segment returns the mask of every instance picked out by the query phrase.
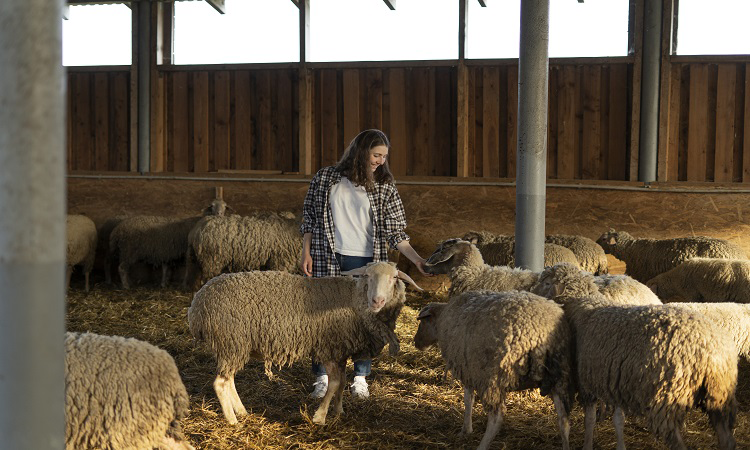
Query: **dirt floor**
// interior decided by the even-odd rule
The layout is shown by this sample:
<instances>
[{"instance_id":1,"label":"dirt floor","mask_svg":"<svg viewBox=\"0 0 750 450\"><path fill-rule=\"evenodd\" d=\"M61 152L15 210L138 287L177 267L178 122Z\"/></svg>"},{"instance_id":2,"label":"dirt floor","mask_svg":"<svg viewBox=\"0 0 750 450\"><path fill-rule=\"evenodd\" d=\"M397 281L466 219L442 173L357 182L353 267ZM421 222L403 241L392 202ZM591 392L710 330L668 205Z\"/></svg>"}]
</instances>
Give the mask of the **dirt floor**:
<instances>
[{"instance_id":1,"label":"dirt floor","mask_svg":"<svg viewBox=\"0 0 750 450\"><path fill-rule=\"evenodd\" d=\"M394 358L383 354L374 361L370 401L358 404L345 394L344 415L319 428L309 421L317 403L307 397L312 380L308 359L278 370L270 381L263 373L262 363L252 362L237 377L238 392L250 414L233 428L224 420L212 386L216 364L208 349L194 345L187 326L186 314L192 293L177 289L174 282L180 279L179 270L171 288L158 289L159 271L146 267L136 268L135 289L126 291L104 284L100 257L93 275L93 290L88 295L82 291L82 277L76 272L67 299L67 328L72 331L86 331L140 338L165 349L174 357L191 399L191 411L183 426L190 441L197 449L462 448L476 448L484 431L486 417L479 404L475 410L475 433L471 436L460 435L463 411L462 390L458 382L444 376L444 367L438 351L418 352L412 345L418 309L429 301L443 300L447 279L443 276L424 278L410 272L428 292L410 295L397 327L402 352ZM622 190L594 188L558 187L547 189L546 232L550 234L578 234L595 239L611 227L642 237L715 236L731 240L750 252L750 194L737 192L666 192L655 189ZM213 199L215 186L224 187L224 198L240 215L259 210L288 210L299 214L307 182L271 182L69 178L68 212L88 214L99 225L114 216L142 214L184 216L197 215ZM428 256L441 239L459 236L470 230L514 233L515 188L504 186L440 186L406 183L398 185L407 213L412 244L422 256ZM552 449L561 447L552 402L535 392L510 395L504 426L491 446L498 449ZM735 432L738 448L750 448L750 366L745 362L740 366L739 411ZM684 435L689 448L716 448L716 440L704 413L695 410L689 414ZM625 430L628 449L666 448L649 433L643 420L628 417ZM571 416L571 447L581 448L583 440L582 410L576 405ZM597 426L596 448L615 449L615 439L610 420ZM623 273L625 264L610 257L612 273Z\"/></svg>"}]
</instances>

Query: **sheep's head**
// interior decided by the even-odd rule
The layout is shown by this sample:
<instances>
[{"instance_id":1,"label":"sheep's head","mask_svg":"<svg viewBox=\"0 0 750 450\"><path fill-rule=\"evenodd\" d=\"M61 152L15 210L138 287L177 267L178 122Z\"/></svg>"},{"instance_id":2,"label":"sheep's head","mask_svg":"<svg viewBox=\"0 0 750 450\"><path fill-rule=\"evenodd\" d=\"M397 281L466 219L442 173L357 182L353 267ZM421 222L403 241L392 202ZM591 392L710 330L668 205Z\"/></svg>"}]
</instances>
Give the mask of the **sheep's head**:
<instances>
[{"instance_id":1,"label":"sheep's head","mask_svg":"<svg viewBox=\"0 0 750 450\"><path fill-rule=\"evenodd\" d=\"M387 262L373 262L364 267L356 269L350 271L342 272L343 275L357 276L361 276L367 287L367 296L368 308L372 313L377 313L391 301L393 300L398 281L403 280L417 289L422 290L408 275L397 269L395 263Z\"/></svg>"},{"instance_id":2,"label":"sheep's head","mask_svg":"<svg viewBox=\"0 0 750 450\"><path fill-rule=\"evenodd\" d=\"M475 245L481 245L485 240L485 233L474 231L469 231L460 239L467 241Z\"/></svg>"},{"instance_id":3,"label":"sheep's head","mask_svg":"<svg viewBox=\"0 0 750 450\"><path fill-rule=\"evenodd\" d=\"M582 271L577 267L570 263L560 263L546 268L541 272L538 280L531 290L534 294L540 295L553 300L558 303L565 303L568 298L579 298L592 296L598 294L599 290L595 282L595 278L590 273Z\"/></svg>"},{"instance_id":4,"label":"sheep's head","mask_svg":"<svg viewBox=\"0 0 750 450\"><path fill-rule=\"evenodd\" d=\"M414 345L419 350L424 350L437 343L438 336L437 331L437 319L445 307L446 303L430 303L421 309L417 317L419 325L414 337Z\"/></svg>"},{"instance_id":5,"label":"sheep's head","mask_svg":"<svg viewBox=\"0 0 750 450\"><path fill-rule=\"evenodd\" d=\"M629 234L623 231L618 232L611 228L610 228L608 232L603 233L596 241L607 253L612 253L612 250L617 247L618 243L622 242L623 240L631 238Z\"/></svg>"},{"instance_id":6,"label":"sheep's head","mask_svg":"<svg viewBox=\"0 0 750 450\"><path fill-rule=\"evenodd\" d=\"M228 212L234 212L234 210L225 203L223 199L219 198L215 198L207 208L203 212L203 216L224 216Z\"/></svg>"},{"instance_id":7,"label":"sheep's head","mask_svg":"<svg viewBox=\"0 0 750 450\"><path fill-rule=\"evenodd\" d=\"M434 252L425 263L425 271L432 274L446 274L450 273L452 269L463 264L467 256L475 252L477 257L481 258L479 252L473 244L467 241L460 239L450 239L440 243Z\"/></svg>"}]
</instances>

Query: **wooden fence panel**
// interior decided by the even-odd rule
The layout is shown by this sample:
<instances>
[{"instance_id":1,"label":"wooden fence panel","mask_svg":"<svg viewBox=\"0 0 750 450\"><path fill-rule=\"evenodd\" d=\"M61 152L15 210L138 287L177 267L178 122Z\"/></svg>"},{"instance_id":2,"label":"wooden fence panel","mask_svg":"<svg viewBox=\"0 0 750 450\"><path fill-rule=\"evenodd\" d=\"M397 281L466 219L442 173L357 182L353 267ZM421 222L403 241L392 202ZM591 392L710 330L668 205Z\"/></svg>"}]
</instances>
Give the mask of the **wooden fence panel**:
<instances>
[{"instance_id":1,"label":"wooden fence panel","mask_svg":"<svg viewBox=\"0 0 750 450\"><path fill-rule=\"evenodd\" d=\"M389 163L391 170L396 177L406 175L407 170L408 150L411 147L410 140L411 133L407 132L406 115L406 104L405 69L397 68L389 69L388 78L389 106L389 124L388 122L389 133L392 149L389 155Z\"/></svg>"},{"instance_id":2,"label":"wooden fence panel","mask_svg":"<svg viewBox=\"0 0 750 450\"><path fill-rule=\"evenodd\" d=\"M746 183L750 182L750 64L745 64L745 76L744 85L745 89L744 102L744 127L743 125L744 132L742 164L742 182Z\"/></svg>"},{"instance_id":3,"label":"wooden fence panel","mask_svg":"<svg viewBox=\"0 0 750 450\"><path fill-rule=\"evenodd\" d=\"M75 152L76 156L75 161L75 169L80 170L93 170L94 168L92 155L94 150L94 142L92 136L92 131L93 125L91 121L94 112L91 107L91 84L92 74L82 73L75 76L75 87L76 91L73 97L73 116L75 119L73 123L73 128Z\"/></svg>"},{"instance_id":4,"label":"wooden fence panel","mask_svg":"<svg viewBox=\"0 0 750 450\"><path fill-rule=\"evenodd\" d=\"M107 73L96 73L94 76L94 111L95 115L94 120L94 170L101 171L109 170L109 128L110 124L109 113L109 107L111 98L109 95L109 78Z\"/></svg>"},{"instance_id":5,"label":"wooden fence panel","mask_svg":"<svg viewBox=\"0 0 750 450\"><path fill-rule=\"evenodd\" d=\"M213 128L213 159L214 163L211 169L217 171L231 169L230 160L231 103L231 74L227 71L219 71L214 74L213 84L214 89L212 130Z\"/></svg>"},{"instance_id":6,"label":"wooden fence panel","mask_svg":"<svg viewBox=\"0 0 750 450\"><path fill-rule=\"evenodd\" d=\"M706 181L706 158L708 142L708 131L706 126L708 119L708 66L703 64L690 65L690 84L689 119L687 174L687 181Z\"/></svg>"},{"instance_id":7,"label":"wooden fence panel","mask_svg":"<svg viewBox=\"0 0 750 450\"><path fill-rule=\"evenodd\" d=\"M234 133L234 137L231 141L230 147L231 159L231 167L237 170L248 170L253 168L251 155L252 156L256 143L256 128L257 124L252 113L255 100L253 93L254 85L254 79L252 83L249 71L239 71L234 74L234 93L233 97L234 103L234 122L232 126Z\"/></svg>"},{"instance_id":8,"label":"wooden fence panel","mask_svg":"<svg viewBox=\"0 0 750 450\"><path fill-rule=\"evenodd\" d=\"M274 141L275 149L272 149L275 156L274 163L270 169L279 169L286 172L291 172L295 170L295 163L298 154L294 150L294 143L297 140L292 138L293 127L292 118L294 114L293 101L293 83L291 71L280 71L277 75L276 98L275 107L276 127L274 127Z\"/></svg>"},{"instance_id":9,"label":"wooden fence panel","mask_svg":"<svg viewBox=\"0 0 750 450\"><path fill-rule=\"evenodd\" d=\"M192 73L192 108L191 112L193 118L191 138L193 172L204 173L209 171L209 123L208 119L209 95L209 74L205 71Z\"/></svg>"},{"instance_id":10,"label":"wooden fence panel","mask_svg":"<svg viewBox=\"0 0 750 450\"><path fill-rule=\"evenodd\" d=\"M506 131L507 167L506 177L512 178L516 178L516 166L518 138L518 87L518 66L508 66L507 71L507 110Z\"/></svg>"},{"instance_id":11,"label":"wooden fence panel","mask_svg":"<svg viewBox=\"0 0 750 450\"><path fill-rule=\"evenodd\" d=\"M718 76L716 102L716 131L715 160L714 181L721 182L729 182L733 181L735 130L735 104L736 76L737 70L735 64L720 64L718 68Z\"/></svg>"},{"instance_id":12,"label":"wooden fence panel","mask_svg":"<svg viewBox=\"0 0 750 450\"><path fill-rule=\"evenodd\" d=\"M601 160L600 150L601 146L601 67L597 66L586 66L583 70L583 89L584 93L583 108L583 116L582 169L582 179L598 179Z\"/></svg>"},{"instance_id":13,"label":"wooden fence panel","mask_svg":"<svg viewBox=\"0 0 750 450\"><path fill-rule=\"evenodd\" d=\"M578 130L576 123L576 84L577 77L575 66L564 66L561 72L561 76L558 80L559 84L558 105L558 128L559 132L558 145L558 160L557 177L560 179L574 179L576 171L576 161Z\"/></svg>"},{"instance_id":14,"label":"wooden fence panel","mask_svg":"<svg viewBox=\"0 0 750 450\"><path fill-rule=\"evenodd\" d=\"M113 74L112 81L110 85L110 96L113 100L111 120L110 124L112 129L109 162L110 170L119 171L127 171L129 166L129 150L130 146L129 123L129 93L128 89L129 81L129 74L122 72Z\"/></svg>"},{"instance_id":15,"label":"wooden fence panel","mask_svg":"<svg viewBox=\"0 0 750 450\"><path fill-rule=\"evenodd\" d=\"M362 129L360 117L360 72L356 69L345 69L343 73L343 121L344 141L348 144ZM402 76L402 85L403 83L403 74ZM403 97L403 88L401 94Z\"/></svg>"},{"instance_id":16,"label":"wooden fence panel","mask_svg":"<svg viewBox=\"0 0 750 450\"><path fill-rule=\"evenodd\" d=\"M338 118L337 73L336 69L325 69L320 72L321 95L320 100L320 119L319 123L321 136L320 143L321 154L323 155L322 166L334 165L338 160L343 150L340 146L338 139L338 126L339 122Z\"/></svg>"}]
</instances>

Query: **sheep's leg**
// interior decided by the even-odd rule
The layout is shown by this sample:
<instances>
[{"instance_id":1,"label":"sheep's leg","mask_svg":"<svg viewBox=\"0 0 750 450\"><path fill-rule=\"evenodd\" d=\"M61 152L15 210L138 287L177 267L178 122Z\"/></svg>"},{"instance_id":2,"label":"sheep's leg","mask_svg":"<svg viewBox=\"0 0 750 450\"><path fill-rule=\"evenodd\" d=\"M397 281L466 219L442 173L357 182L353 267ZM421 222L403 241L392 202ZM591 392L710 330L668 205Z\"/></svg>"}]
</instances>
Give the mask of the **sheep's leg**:
<instances>
[{"instance_id":1,"label":"sheep's leg","mask_svg":"<svg viewBox=\"0 0 750 450\"><path fill-rule=\"evenodd\" d=\"M111 270L112 261L112 257L109 252L108 252L106 256L105 257L104 269L105 273L105 280L106 284L110 285L112 283Z\"/></svg>"},{"instance_id":2,"label":"sheep's leg","mask_svg":"<svg viewBox=\"0 0 750 450\"><path fill-rule=\"evenodd\" d=\"M90 279L90 271L86 271L84 275L85 279L85 292L89 293L90 287L89 281Z\"/></svg>"},{"instance_id":3,"label":"sheep's leg","mask_svg":"<svg viewBox=\"0 0 750 450\"><path fill-rule=\"evenodd\" d=\"M466 434L471 434L473 431L472 416L474 400L474 390L464 386L464 406L465 406L463 427L462 428L461 433Z\"/></svg>"},{"instance_id":4,"label":"sheep's leg","mask_svg":"<svg viewBox=\"0 0 750 450\"><path fill-rule=\"evenodd\" d=\"M613 417L613 423L616 435L617 443L617 450L625 450L624 433L624 414L621 407L616 406L614 410Z\"/></svg>"},{"instance_id":5,"label":"sheep's leg","mask_svg":"<svg viewBox=\"0 0 750 450\"><path fill-rule=\"evenodd\" d=\"M476 450L484 450L488 449L498 432L503 422L502 408L491 408L488 414L488 418L486 430L480 443Z\"/></svg>"},{"instance_id":6,"label":"sheep's leg","mask_svg":"<svg viewBox=\"0 0 750 450\"><path fill-rule=\"evenodd\" d=\"M338 414L343 414L343 393L346 386L346 382L344 381L346 378L346 360L344 360L339 363L340 382L335 394L334 401L334 411Z\"/></svg>"},{"instance_id":7,"label":"sheep's leg","mask_svg":"<svg viewBox=\"0 0 750 450\"><path fill-rule=\"evenodd\" d=\"M719 448L722 450L734 450L736 447L736 442L732 432L731 420L730 419L730 414L725 411L708 411L708 416L718 438L719 442Z\"/></svg>"},{"instance_id":8,"label":"sheep's leg","mask_svg":"<svg viewBox=\"0 0 750 450\"><path fill-rule=\"evenodd\" d=\"M585 405L584 416L585 431L584 436L584 443L583 450L593 450L593 444L594 430L596 422L596 403L590 403L592 404Z\"/></svg>"},{"instance_id":9,"label":"sheep's leg","mask_svg":"<svg viewBox=\"0 0 750 450\"><path fill-rule=\"evenodd\" d=\"M247 411L242 402L236 389L235 380L234 376L230 377L231 387L231 404L235 414L239 416L243 416L247 415Z\"/></svg>"},{"instance_id":10,"label":"sheep's leg","mask_svg":"<svg viewBox=\"0 0 750 450\"><path fill-rule=\"evenodd\" d=\"M324 362L324 365L329 377L328 389L313 417L313 423L324 426L329 406L334 395L339 389L344 381L340 372L339 365L335 362Z\"/></svg>"},{"instance_id":11,"label":"sheep's leg","mask_svg":"<svg viewBox=\"0 0 750 450\"><path fill-rule=\"evenodd\" d=\"M558 424L561 436L563 450L569 450L569 441L570 425L568 413L562 400L559 395L555 392L552 396L553 402L557 413L558 419Z\"/></svg>"},{"instance_id":12,"label":"sheep's leg","mask_svg":"<svg viewBox=\"0 0 750 450\"><path fill-rule=\"evenodd\" d=\"M675 421L672 425L671 429L668 431L666 440L669 448L673 450L688 450L684 442L680 431L681 425Z\"/></svg>"},{"instance_id":13,"label":"sheep's leg","mask_svg":"<svg viewBox=\"0 0 750 450\"><path fill-rule=\"evenodd\" d=\"M118 267L118 270L122 284L124 289L129 289L130 285L128 276L128 272L129 266L126 262L122 261L121 261Z\"/></svg>"},{"instance_id":14,"label":"sheep's leg","mask_svg":"<svg viewBox=\"0 0 750 450\"><path fill-rule=\"evenodd\" d=\"M69 289L70 285L70 281L72 272L72 266L66 266L66 290Z\"/></svg>"},{"instance_id":15,"label":"sheep's leg","mask_svg":"<svg viewBox=\"0 0 750 450\"><path fill-rule=\"evenodd\" d=\"M159 448L161 450L195 450L195 448L186 441L178 441L171 437L165 436L163 439Z\"/></svg>"},{"instance_id":16,"label":"sheep's leg","mask_svg":"<svg viewBox=\"0 0 750 450\"><path fill-rule=\"evenodd\" d=\"M167 264L162 264L162 271L161 288L166 288L170 273L170 266Z\"/></svg>"},{"instance_id":17,"label":"sheep's leg","mask_svg":"<svg viewBox=\"0 0 750 450\"><path fill-rule=\"evenodd\" d=\"M238 423L232 404L232 380L234 374L226 376L218 375L217 376L214 382L214 388L218 399L225 417L230 424L233 425Z\"/></svg>"}]
</instances>

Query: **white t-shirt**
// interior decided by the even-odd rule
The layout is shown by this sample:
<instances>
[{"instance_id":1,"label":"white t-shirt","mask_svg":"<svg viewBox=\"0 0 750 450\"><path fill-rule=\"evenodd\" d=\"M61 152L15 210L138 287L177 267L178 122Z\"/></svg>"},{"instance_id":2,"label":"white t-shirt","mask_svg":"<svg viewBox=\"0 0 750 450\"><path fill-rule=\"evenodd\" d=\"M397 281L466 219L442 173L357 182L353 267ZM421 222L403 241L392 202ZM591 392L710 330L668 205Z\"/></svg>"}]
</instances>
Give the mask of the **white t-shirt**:
<instances>
[{"instance_id":1,"label":"white t-shirt","mask_svg":"<svg viewBox=\"0 0 750 450\"><path fill-rule=\"evenodd\" d=\"M348 178L342 176L341 181L332 187L329 194L329 203L331 208L335 231L335 252L349 256L373 256L373 212L365 187L353 185Z\"/></svg>"}]
</instances>

